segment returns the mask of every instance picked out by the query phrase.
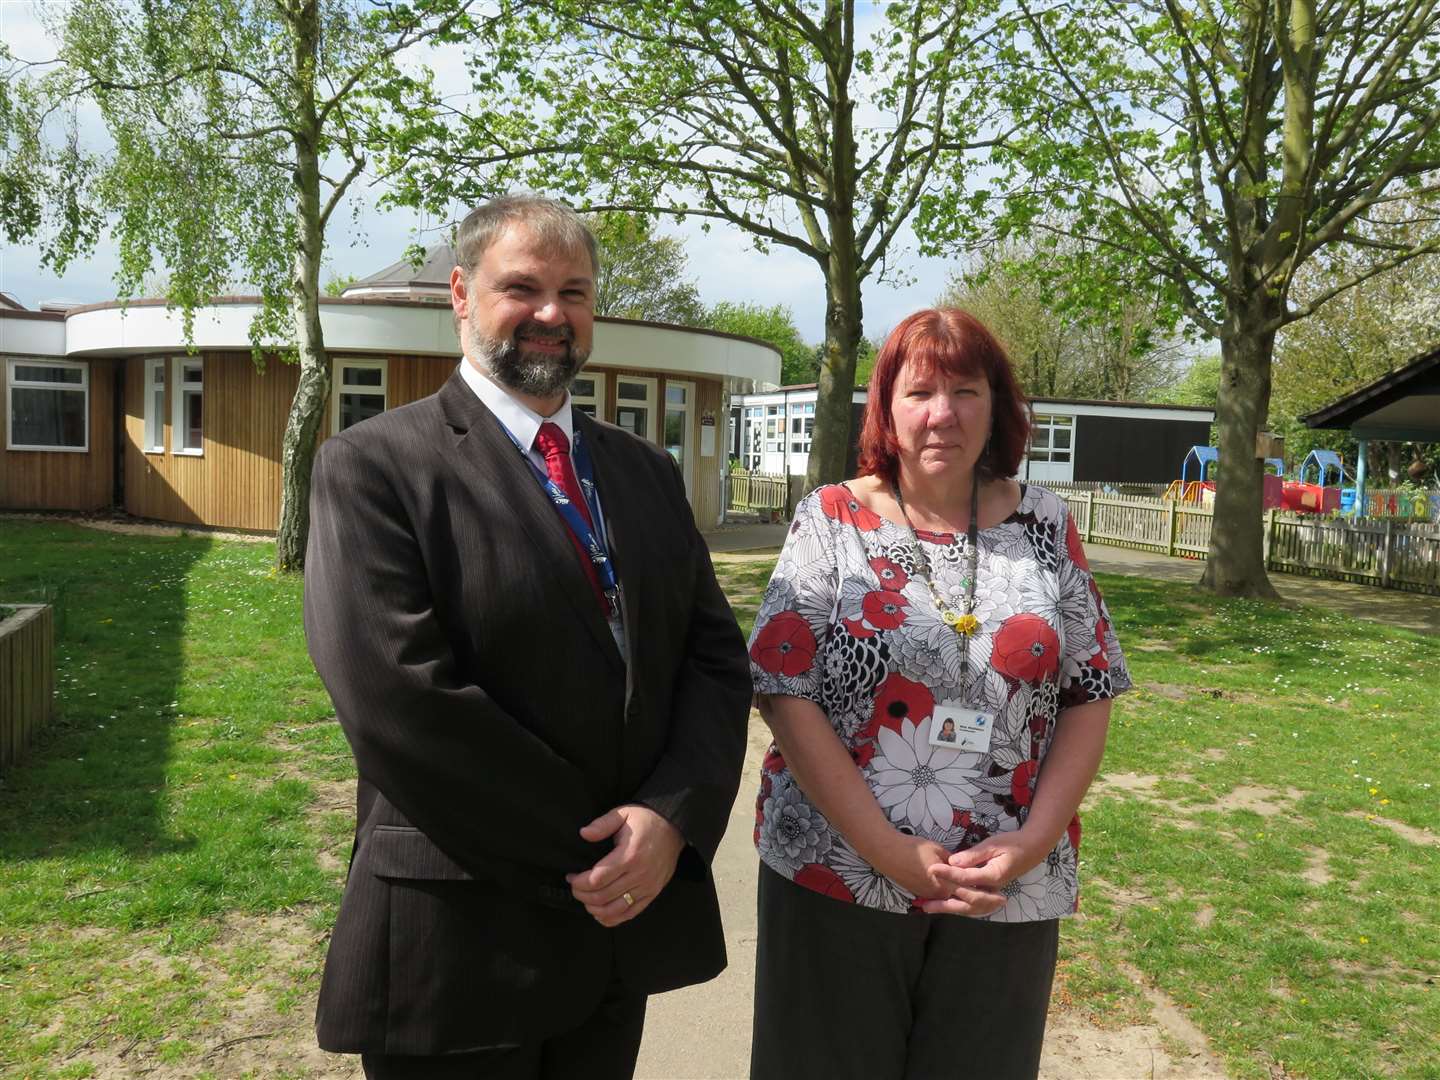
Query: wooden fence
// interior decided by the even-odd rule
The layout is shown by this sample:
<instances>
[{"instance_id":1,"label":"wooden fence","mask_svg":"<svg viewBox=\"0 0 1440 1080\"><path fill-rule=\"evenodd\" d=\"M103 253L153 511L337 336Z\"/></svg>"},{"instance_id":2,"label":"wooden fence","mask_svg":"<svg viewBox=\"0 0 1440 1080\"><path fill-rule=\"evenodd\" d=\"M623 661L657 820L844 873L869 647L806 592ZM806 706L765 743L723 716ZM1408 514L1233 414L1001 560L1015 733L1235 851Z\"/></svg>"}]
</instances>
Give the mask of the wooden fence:
<instances>
[{"instance_id":1,"label":"wooden fence","mask_svg":"<svg viewBox=\"0 0 1440 1080\"><path fill-rule=\"evenodd\" d=\"M1268 510L1264 516L1263 541L1267 569L1357 582L1440 595L1440 525L1391 521L1355 522ZM1067 502L1083 540L1164 553L1173 556L1203 558L1207 555L1213 516L1212 509L1155 499L1084 492L1058 492Z\"/></svg>"},{"instance_id":2,"label":"wooden fence","mask_svg":"<svg viewBox=\"0 0 1440 1080\"><path fill-rule=\"evenodd\" d=\"M53 610L49 605L17 605L0 610L0 772L7 770L22 757L33 735L51 719L54 690L54 633Z\"/></svg>"},{"instance_id":3,"label":"wooden fence","mask_svg":"<svg viewBox=\"0 0 1440 1080\"><path fill-rule=\"evenodd\" d=\"M727 474L727 509L769 512L787 510L788 481L784 475L736 470Z\"/></svg>"}]
</instances>

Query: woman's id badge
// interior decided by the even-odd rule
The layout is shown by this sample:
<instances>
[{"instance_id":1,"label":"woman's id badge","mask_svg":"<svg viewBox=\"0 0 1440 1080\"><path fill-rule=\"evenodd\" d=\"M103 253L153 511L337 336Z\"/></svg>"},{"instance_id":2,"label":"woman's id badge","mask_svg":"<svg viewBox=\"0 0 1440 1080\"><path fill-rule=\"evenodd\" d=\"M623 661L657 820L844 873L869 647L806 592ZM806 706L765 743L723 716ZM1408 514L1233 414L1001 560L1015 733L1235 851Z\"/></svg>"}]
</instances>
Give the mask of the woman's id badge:
<instances>
[{"instance_id":1,"label":"woman's id badge","mask_svg":"<svg viewBox=\"0 0 1440 1080\"><path fill-rule=\"evenodd\" d=\"M981 710L949 705L937 705L934 709L930 724L929 743L938 748L955 750L967 753L986 753L989 749L993 727L993 713Z\"/></svg>"}]
</instances>

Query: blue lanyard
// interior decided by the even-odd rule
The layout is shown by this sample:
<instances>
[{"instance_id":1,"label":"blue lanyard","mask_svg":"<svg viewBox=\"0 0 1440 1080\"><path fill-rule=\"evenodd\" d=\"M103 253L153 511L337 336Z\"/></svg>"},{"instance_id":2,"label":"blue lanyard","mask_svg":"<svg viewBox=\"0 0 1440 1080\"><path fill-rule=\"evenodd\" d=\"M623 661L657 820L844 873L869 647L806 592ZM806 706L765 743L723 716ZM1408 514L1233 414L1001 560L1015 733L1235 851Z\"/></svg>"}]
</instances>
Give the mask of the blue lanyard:
<instances>
[{"instance_id":1,"label":"blue lanyard","mask_svg":"<svg viewBox=\"0 0 1440 1080\"><path fill-rule=\"evenodd\" d=\"M608 542L599 505L591 461L580 431L575 429L572 440L571 458L595 528L589 524L561 487L550 479L546 471L540 468L505 425L500 424L587 553L595 569L612 619L621 617L618 599L619 588L613 565L608 555Z\"/></svg>"}]
</instances>

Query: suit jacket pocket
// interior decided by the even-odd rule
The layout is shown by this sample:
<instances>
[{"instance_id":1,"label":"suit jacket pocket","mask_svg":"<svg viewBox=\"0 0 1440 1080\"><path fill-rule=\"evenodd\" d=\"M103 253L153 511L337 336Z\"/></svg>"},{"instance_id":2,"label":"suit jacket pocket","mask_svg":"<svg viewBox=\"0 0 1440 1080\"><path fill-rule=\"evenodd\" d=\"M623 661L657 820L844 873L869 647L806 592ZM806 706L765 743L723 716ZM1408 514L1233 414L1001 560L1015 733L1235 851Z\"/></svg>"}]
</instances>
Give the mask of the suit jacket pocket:
<instances>
[{"instance_id":1,"label":"suit jacket pocket","mask_svg":"<svg viewBox=\"0 0 1440 1080\"><path fill-rule=\"evenodd\" d=\"M417 828L389 825L376 825L369 839L369 866L376 877L412 880L475 880L474 876L448 856Z\"/></svg>"}]
</instances>

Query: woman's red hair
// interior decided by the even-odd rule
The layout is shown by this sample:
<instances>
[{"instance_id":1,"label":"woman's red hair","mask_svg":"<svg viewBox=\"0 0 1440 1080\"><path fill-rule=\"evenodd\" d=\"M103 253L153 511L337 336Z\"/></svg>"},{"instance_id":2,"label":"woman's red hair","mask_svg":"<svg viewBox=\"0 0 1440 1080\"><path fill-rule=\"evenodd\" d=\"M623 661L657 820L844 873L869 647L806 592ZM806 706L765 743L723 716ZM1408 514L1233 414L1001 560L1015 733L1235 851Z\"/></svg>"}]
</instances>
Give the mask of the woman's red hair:
<instances>
[{"instance_id":1,"label":"woman's red hair","mask_svg":"<svg viewBox=\"0 0 1440 1080\"><path fill-rule=\"evenodd\" d=\"M898 477L898 448L891 407L895 381L907 364L913 364L919 374L929 375L937 370L950 377L983 375L990 387L992 399L990 440L976 468L992 478L1013 478L1028 446L1030 426L1029 405L1017 382L1006 353L994 335L975 317L957 308L924 309L907 317L892 331L879 352L871 376L859 443L859 470L862 475L877 475L893 483Z\"/></svg>"}]
</instances>

